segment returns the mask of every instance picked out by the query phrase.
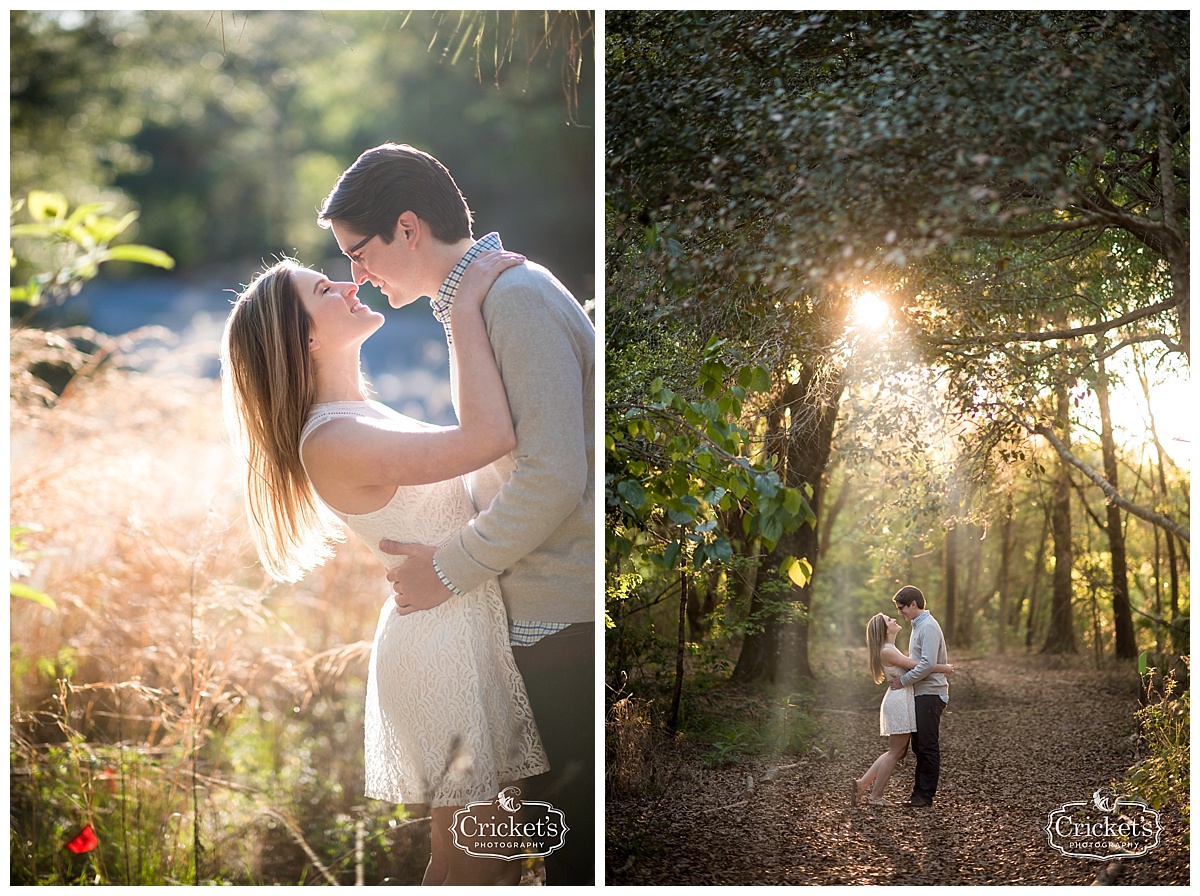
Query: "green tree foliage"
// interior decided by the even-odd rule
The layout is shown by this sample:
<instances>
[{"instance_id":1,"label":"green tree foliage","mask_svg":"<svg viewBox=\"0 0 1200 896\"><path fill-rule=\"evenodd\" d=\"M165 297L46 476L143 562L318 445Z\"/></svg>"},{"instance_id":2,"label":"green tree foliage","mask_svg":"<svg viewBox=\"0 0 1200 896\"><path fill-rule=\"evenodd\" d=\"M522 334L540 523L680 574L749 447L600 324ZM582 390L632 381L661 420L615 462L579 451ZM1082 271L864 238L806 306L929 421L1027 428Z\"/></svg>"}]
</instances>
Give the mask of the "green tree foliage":
<instances>
[{"instance_id":1,"label":"green tree foliage","mask_svg":"<svg viewBox=\"0 0 1200 896\"><path fill-rule=\"evenodd\" d=\"M328 235L315 226L315 213L336 178L364 149L387 141L408 142L435 153L454 174L476 213L477 227L501 229L509 243L556 270L580 297L594 290L591 213L580 214L595 193L592 79L594 44L590 15L582 13L481 13L460 17L431 13L264 11L241 12L103 11L86 13L15 11L10 14L12 57L12 190L49 189L89 201L125 194L142 209L136 237L174 255L184 273L230 263L241 266L286 251L318 262L332 254Z\"/></svg>"},{"instance_id":2,"label":"green tree foliage","mask_svg":"<svg viewBox=\"0 0 1200 896\"><path fill-rule=\"evenodd\" d=\"M112 209L101 203L84 204L71 211L66 197L34 189L27 198L14 203L11 212L13 219L26 209L30 222L10 223L9 236L23 247L21 255L10 245L10 267L15 274L30 272L26 281L10 287L10 302L33 309L46 303L60 301L78 292L82 285L99 274L100 265L109 262L138 263L166 269L174 267L174 259L160 250L137 244L113 244L136 220L137 212L129 212L118 220L105 213Z\"/></svg>"},{"instance_id":3,"label":"green tree foliage","mask_svg":"<svg viewBox=\"0 0 1200 896\"><path fill-rule=\"evenodd\" d=\"M720 343L708 344L696 384L700 397L690 400L668 388L659 376L650 385L647 404L609 407L617 415L605 435L608 456L606 502L618 516L622 527L609 531L607 550L618 557L634 557L668 570L675 569L683 558L697 571L710 561L730 562L734 549L719 527L717 514L738 509L742 538L761 539L768 549L773 548L785 531L813 518L807 500L800 492L784 487L774 470L753 463L747 456L750 435L737 424L746 396L769 387L769 373L761 367L745 367L735 376L719 357ZM725 387L732 378L737 385Z\"/></svg>"},{"instance_id":4,"label":"green tree foliage","mask_svg":"<svg viewBox=\"0 0 1200 896\"><path fill-rule=\"evenodd\" d=\"M980 484L1002 482L1011 464L1047 463L1030 445L1028 430L1055 435L1053 392L1066 387L1077 401L1101 359L1136 344L1155 345L1159 362L1187 353L1188 18L1182 13L866 12L738 12L615 12L606 18L609 376L626 360L622 340L643 331L627 324L628 315L701 344L716 335L738 345L773 373L771 399L745 405L743 426L772 445L785 484L811 484L819 517L833 419L869 347L846 329L850 293L866 287L893 296L892 373L869 402L888 438L858 443L893 476L910 475L903 492L941 515L932 525L953 530L952 490L961 492L963 524L987 520ZM920 441L928 407L910 414L922 392L944 411L937 451ZM816 559L817 530L801 527L790 553ZM759 652L779 654L781 638Z\"/></svg>"}]
</instances>

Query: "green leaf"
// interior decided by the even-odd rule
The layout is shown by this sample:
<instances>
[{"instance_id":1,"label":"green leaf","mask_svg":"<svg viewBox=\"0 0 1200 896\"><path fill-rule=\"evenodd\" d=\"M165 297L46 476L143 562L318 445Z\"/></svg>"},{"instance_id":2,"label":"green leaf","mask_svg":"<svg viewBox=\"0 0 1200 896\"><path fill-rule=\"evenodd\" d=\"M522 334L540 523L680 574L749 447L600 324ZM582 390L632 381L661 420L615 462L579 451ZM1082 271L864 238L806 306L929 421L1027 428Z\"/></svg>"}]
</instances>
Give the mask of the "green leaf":
<instances>
[{"instance_id":1,"label":"green leaf","mask_svg":"<svg viewBox=\"0 0 1200 896\"><path fill-rule=\"evenodd\" d=\"M767 392L771 387L770 372L762 366L755 366L743 369L739 374L738 381L740 385L748 391L759 392Z\"/></svg>"},{"instance_id":2,"label":"green leaf","mask_svg":"<svg viewBox=\"0 0 1200 896\"><path fill-rule=\"evenodd\" d=\"M795 515L804 507L805 503L803 497L797 489L787 488L784 493L783 504L784 509L790 514Z\"/></svg>"},{"instance_id":3,"label":"green leaf","mask_svg":"<svg viewBox=\"0 0 1200 896\"><path fill-rule=\"evenodd\" d=\"M85 221L86 218L97 215L101 212L110 208L109 204L101 203L86 203L77 207L66 220L67 226L73 226ZM136 218L136 213L129 213Z\"/></svg>"},{"instance_id":4,"label":"green leaf","mask_svg":"<svg viewBox=\"0 0 1200 896\"><path fill-rule=\"evenodd\" d=\"M783 525L776 515L772 514L762 518L759 524L762 537L771 548L776 544L783 533Z\"/></svg>"},{"instance_id":5,"label":"green leaf","mask_svg":"<svg viewBox=\"0 0 1200 896\"><path fill-rule=\"evenodd\" d=\"M65 197L60 194L37 190L29 192L28 201L28 207L31 215L37 222L50 220L59 221L65 217L69 206Z\"/></svg>"},{"instance_id":6,"label":"green leaf","mask_svg":"<svg viewBox=\"0 0 1200 896\"><path fill-rule=\"evenodd\" d=\"M144 264L166 269L174 268L174 259L163 251L135 243L107 248L99 257L99 261L124 261Z\"/></svg>"},{"instance_id":7,"label":"green leaf","mask_svg":"<svg viewBox=\"0 0 1200 896\"><path fill-rule=\"evenodd\" d=\"M129 226L138 216L137 212L129 212L123 218L119 220L106 216L90 215L81 217L77 214L72 214L71 221L89 238L97 245L106 245L126 230Z\"/></svg>"},{"instance_id":8,"label":"green leaf","mask_svg":"<svg viewBox=\"0 0 1200 896\"><path fill-rule=\"evenodd\" d=\"M789 557L783 564L789 579L798 587L804 587L811 579L813 571L811 564L806 559L798 559Z\"/></svg>"},{"instance_id":9,"label":"green leaf","mask_svg":"<svg viewBox=\"0 0 1200 896\"><path fill-rule=\"evenodd\" d=\"M684 526L688 526L694 521L695 517L694 513L687 509L674 506L667 509L667 515L670 520L677 525Z\"/></svg>"},{"instance_id":10,"label":"green leaf","mask_svg":"<svg viewBox=\"0 0 1200 896\"><path fill-rule=\"evenodd\" d=\"M667 548L664 557L665 566L668 568L674 568L682 548L681 542L672 542Z\"/></svg>"},{"instance_id":11,"label":"green leaf","mask_svg":"<svg viewBox=\"0 0 1200 896\"><path fill-rule=\"evenodd\" d=\"M32 306L40 305L40 291L35 280L31 280L30 283L24 286L14 286L10 287L10 301L27 303Z\"/></svg>"},{"instance_id":12,"label":"green leaf","mask_svg":"<svg viewBox=\"0 0 1200 896\"><path fill-rule=\"evenodd\" d=\"M49 596L23 583L17 582L10 582L10 596L30 600L53 611L57 610L55 603Z\"/></svg>"},{"instance_id":13,"label":"green leaf","mask_svg":"<svg viewBox=\"0 0 1200 896\"><path fill-rule=\"evenodd\" d=\"M34 238L47 239L56 235L58 230L47 225L41 224L18 224L10 226L10 238Z\"/></svg>"},{"instance_id":14,"label":"green leaf","mask_svg":"<svg viewBox=\"0 0 1200 896\"><path fill-rule=\"evenodd\" d=\"M621 556L626 556L632 551L632 541L607 531L606 536L606 550Z\"/></svg>"},{"instance_id":15,"label":"green leaf","mask_svg":"<svg viewBox=\"0 0 1200 896\"><path fill-rule=\"evenodd\" d=\"M646 495L645 490L642 485L638 482L630 480L625 480L617 483L617 492L629 504L636 510L642 508L646 502Z\"/></svg>"},{"instance_id":16,"label":"green leaf","mask_svg":"<svg viewBox=\"0 0 1200 896\"><path fill-rule=\"evenodd\" d=\"M755 487L760 497L766 499L775 497L779 491L780 483L779 476L773 471L755 475Z\"/></svg>"}]
</instances>

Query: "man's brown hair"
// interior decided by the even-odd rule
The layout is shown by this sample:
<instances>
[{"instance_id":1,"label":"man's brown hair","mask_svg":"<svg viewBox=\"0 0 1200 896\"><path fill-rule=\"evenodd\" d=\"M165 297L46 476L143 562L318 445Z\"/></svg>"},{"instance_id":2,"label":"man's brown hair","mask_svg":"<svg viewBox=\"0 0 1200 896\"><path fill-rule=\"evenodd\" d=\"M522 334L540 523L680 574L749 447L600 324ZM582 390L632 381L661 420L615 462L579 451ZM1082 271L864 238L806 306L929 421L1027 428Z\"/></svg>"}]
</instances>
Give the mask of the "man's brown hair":
<instances>
[{"instance_id":1,"label":"man's brown hair","mask_svg":"<svg viewBox=\"0 0 1200 896\"><path fill-rule=\"evenodd\" d=\"M925 609L925 601L924 596L920 589L915 586L907 585L897 591L893 598L894 603L898 606L907 605L916 603L919 609Z\"/></svg>"}]
</instances>

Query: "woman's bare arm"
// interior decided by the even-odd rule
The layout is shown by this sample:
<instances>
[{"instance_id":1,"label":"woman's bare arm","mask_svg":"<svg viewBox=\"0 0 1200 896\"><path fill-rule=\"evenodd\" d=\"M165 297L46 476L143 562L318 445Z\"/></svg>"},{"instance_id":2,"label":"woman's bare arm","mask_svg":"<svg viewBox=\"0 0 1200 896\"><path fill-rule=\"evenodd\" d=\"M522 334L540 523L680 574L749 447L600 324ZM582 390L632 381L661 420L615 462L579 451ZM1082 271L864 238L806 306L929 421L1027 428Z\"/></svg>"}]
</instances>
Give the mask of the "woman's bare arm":
<instances>
[{"instance_id":1,"label":"woman's bare arm","mask_svg":"<svg viewBox=\"0 0 1200 896\"><path fill-rule=\"evenodd\" d=\"M330 505L346 513L365 513L383 506L397 486L422 484L446 480L482 468L514 448L515 434L504 387L491 349L481 311L483 298L501 272L525 260L514 253L488 252L466 268L451 314L453 379L458 397L458 426L427 427L417 431L399 429L389 421L366 418L349 418L327 422L310 435L303 446L304 463L316 490Z\"/></svg>"},{"instance_id":2,"label":"woman's bare arm","mask_svg":"<svg viewBox=\"0 0 1200 896\"><path fill-rule=\"evenodd\" d=\"M880 651L881 660L890 665L894 665L907 671L915 668L918 664L918 660L913 659L906 655L893 645L885 644ZM932 667L932 672L950 673L954 672L953 664L937 664Z\"/></svg>"}]
</instances>

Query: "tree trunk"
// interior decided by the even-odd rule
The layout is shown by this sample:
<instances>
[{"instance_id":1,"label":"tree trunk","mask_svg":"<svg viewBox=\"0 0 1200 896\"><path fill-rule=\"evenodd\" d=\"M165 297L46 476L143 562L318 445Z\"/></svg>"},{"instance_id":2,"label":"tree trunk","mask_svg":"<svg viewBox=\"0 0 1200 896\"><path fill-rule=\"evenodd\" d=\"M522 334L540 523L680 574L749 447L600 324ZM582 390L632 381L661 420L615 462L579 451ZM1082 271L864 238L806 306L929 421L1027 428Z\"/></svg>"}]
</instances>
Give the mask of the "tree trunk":
<instances>
[{"instance_id":1,"label":"tree trunk","mask_svg":"<svg viewBox=\"0 0 1200 896\"><path fill-rule=\"evenodd\" d=\"M686 606L688 625L691 641L702 642L707 638L711 625L711 615L716 605L715 595L719 586L720 570L715 570L706 577L706 587L698 588L694 582L688 589L689 595Z\"/></svg>"},{"instance_id":2,"label":"tree trunk","mask_svg":"<svg viewBox=\"0 0 1200 896\"><path fill-rule=\"evenodd\" d=\"M843 481L836 498L827 509L823 506L814 509L821 521L820 528L820 536L819 555L827 554L830 546L832 532L837 518L850 497L851 487L847 482Z\"/></svg>"},{"instance_id":3,"label":"tree trunk","mask_svg":"<svg viewBox=\"0 0 1200 896\"><path fill-rule=\"evenodd\" d=\"M977 526L970 524L961 528L959 536L960 559L965 559L967 574L965 587L959 589L957 604L957 643L960 648L966 648L974 645L975 620L979 607L980 581L983 557L982 550L981 532ZM965 558L962 549L965 545Z\"/></svg>"},{"instance_id":4,"label":"tree trunk","mask_svg":"<svg viewBox=\"0 0 1200 896\"><path fill-rule=\"evenodd\" d=\"M1071 493L1070 464L1060 456L1053 486L1051 517L1051 530L1055 560L1050 623L1047 637L1042 649L1043 653L1075 653L1076 648L1072 614L1072 578L1073 556L1070 498ZM1065 384L1057 388L1057 415L1056 425L1062 433L1061 440L1069 449L1070 445L1069 397Z\"/></svg>"},{"instance_id":5,"label":"tree trunk","mask_svg":"<svg viewBox=\"0 0 1200 896\"><path fill-rule=\"evenodd\" d=\"M1009 590L1010 572L1009 567L1013 551L1014 510L1011 493L1009 493L1006 502L1004 521L1001 530L1001 549L999 566L997 571L996 590L998 600L996 646L999 653L1005 653L1010 623L1010 599Z\"/></svg>"},{"instance_id":6,"label":"tree trunk","mask_svg":"<svg viewBox=\"0 0 1200 896\"><path fill-rule=\"evenodd\" d=\"M667 732L674 734L678 729L679 713L684 673L684 660L686 649L686 630L687 606L691 589L689 574L685 571L680 571L680 592L678 617L676 662L674 687L666 724Z\"/></svg>"},{"instance_id":7,"label":"tree trunk","mask_svg":"<svg viewBox=\"0 0 1200 896\"><path fill-rule=\"evenodd\" d=\"M1045 565L1046 544L1050 531L1052 507L1047 506L1044 512L1042 529L1031 578L1029 604L1026 624L1025 645L1027 649L1033 648L1035 611L1038 603L1039 587Z\"/></svg>"},{"instance_id":8,"label":"tree trunk","mask_svg":"<svg viewBox=\"0 0 1200 896\"><path fill-rule=\"evenodd\" d=\"M1161 501L1166 502L1168 493L1165 472L1166 454L1158 436L1155 418L1150 400L1150 389L1144 368L1140 362L1140 355L1134 354L1138 360L1137 369L1146 405L1151 438L1156 449L1157 459L1157 475ZM1174 534L1166 530L1165 534L1168 559L1172 615L1171 620L1174 624L1179 614L1179 578ZM1156 589L1161 589L1161 576L1156 576ZM1159 617L1163 616L1159 607Z\"/></svg>"},{"instance_id":9,"label":"tree trunk","mask_svg":"<svg viewBox=\"0 0 1200 896\"><path fill-rule=\"evenodd\" d=\"M1128 585L1125 538L1121 510L1113 501L1107 501L1106 505L1107 513L1106 529L1111 561L1113 613L1115 636L1115 654L1118 659L1132 659L1138 656L1136 638L1134 633ZM1099 376L1096 388L1101 420L1101 439L1105 478L1119 491L1118 464L1110 412L1108 383L1103 358L1098 363Z\"/></svg>"},{"instance_id":10,"label":"tree trunk","mask_svg":"<svg viewBox=\"0 0 1200 896\"><path fill-rule=\"evenodd\" d=\"M785 592L765 594L756 586L751 602L751 614L760 613L781 600L793 605L787 613L767 612L762 631L747 633L731 679L740 682L762 681L781 684L814 677L809 660L809 613L812 603L812 590L818 564L820 520L814 525L805 525L781 538L766 560L758 582L776 583L778 567L787 556L809 560L815 574L802 588L791 583ZM786 486L813 492L809 503L819 512L843 382L839 373L830 380L829 372L806 367L798 382L785 384L780 404L769 420L768 451L780 458L780 474ZM825 376L825 386L818 385L819 376Z\"/></svg>"},{"instance_id":11,"label":"tree trunk","mask_svg":"<svg viewBox=\"0 0 1200 896\"><path fill-rule=\"evenodd\" d=\"M942 557L942 580L943 592L942 621L944 636L949 646L956 646L958 638L957 616L958 612L958 591L957 587L958 555L957 547L958 537L958 527L952 522L944 533Z\"/></svg>"},{"instance_id":12,"label":"tree trunk","mask_svg":"<svg viewBox=\"0 0 1200 896\"><path fill-rule=\"evenodd\" d=\"M1169 266L1172 286L1179 321L1181 345L1184 354L1190 364L1190 249L1187 237L1188 203L1186 186L1181 197L1175 179L1176 162L1175 151L1176 140L1182 136L1167 103L1160 101L1158 111L1158 143L1162 222L1165 233L1163 254ZM1155 47L1165 78L1175 73L1169 49L1161 42Z\"/></svg>"}]
</instances>

